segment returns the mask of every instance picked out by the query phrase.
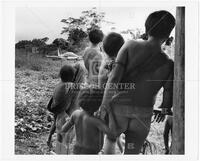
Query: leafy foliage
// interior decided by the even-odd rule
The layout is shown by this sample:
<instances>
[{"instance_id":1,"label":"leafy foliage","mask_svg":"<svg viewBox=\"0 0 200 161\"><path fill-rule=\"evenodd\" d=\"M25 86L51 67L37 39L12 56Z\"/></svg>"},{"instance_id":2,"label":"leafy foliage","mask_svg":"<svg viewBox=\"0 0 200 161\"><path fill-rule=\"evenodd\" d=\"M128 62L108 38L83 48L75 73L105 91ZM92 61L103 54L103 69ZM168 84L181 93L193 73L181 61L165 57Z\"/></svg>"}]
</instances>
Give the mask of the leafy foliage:
<instances>
[{"instance_id":1,"label":"leafy foliage","mask_svg":"<svg viewBox=\"0 0 200 161\"><path fill-rule=\"evenodd\" d=\"M22 40L18 42L15 44L15 47L18 49L23 49L21 48L25 49L25 46L30 45L33 43L29 40Z\"/></svg>"},{"instance_id":2,"label":"leafy foliage","mask_svg":"<svg viewBox=\"0 0 200 161\"><path fill-rule=\"evenodd\" d=\"M68 35L68 39L67 40L73 44L77 44L87 37L88 32L92 30L93 29L100 29L101 27L101 23L107 21L104 21L105 13L103 12L97 13L97 9L95 8L90 9L92 10L83 11L81 16L78 18L76 18L70 17L66 19L62 19L61 22L63 22L65 24L65 28L64 26L61 34L65 34L64 33Z\"/></svg>"},{"instance_id":3,"label":"leafy foliage","mask_svg":"<svg viewBox=\"0 0 200 161\"><path fill-rule=\"evenodd\" d=\"M61 38L56 38L52 43L52 45L56 46L56 48L60 48L64 50L67 50L69 46L69 44L65 39Z\"/></svg>"}]
</instances>

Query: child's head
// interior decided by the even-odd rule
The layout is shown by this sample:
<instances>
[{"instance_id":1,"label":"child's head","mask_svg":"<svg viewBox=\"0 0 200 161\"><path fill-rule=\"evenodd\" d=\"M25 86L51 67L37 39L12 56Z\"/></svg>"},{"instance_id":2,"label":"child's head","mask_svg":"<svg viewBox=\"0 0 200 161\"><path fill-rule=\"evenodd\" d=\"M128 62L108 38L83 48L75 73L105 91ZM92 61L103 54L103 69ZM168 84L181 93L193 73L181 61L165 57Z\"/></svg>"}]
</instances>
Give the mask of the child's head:
<instances>
[{"instance_id":1,"label":"child's head","mask_svg":"<svg viewBox=\"0 0 200 161\"><path fill-rule=\"evenodd\" d=\"M171 32L175 25L175 19L173 15L167 11L161 10L162 11L157 11L150 14L147 19L145 23L146 34L153 37L160 39L164 39L168 38Z\"/></svg>"},{"instance_id":2,"label":"child's head","mask_svg":"<svg viewBox=\"0 0 200 161\"><path fill-rule=\"evenodd\" d=\"M87 112L91 114L92 114L98 110L101 104L103 96L103 91L97 88L91 88L87 87L89 88L85 88L80 91L79 98L79 104L82 109Z\"/></svg>"},{"instance_id":3,"label":"child's head","mask_svg":"<svg viewBox=\"0 0 200 161\"><path fill-rule=\"evenodd\" d=\"M103 43L103 48L106 54L110 57L116 57L118 52L124 43L124 39L123 38L120 34L113 32L110 33L104 38Z\"/></svg>"},{"instance_id":4,"label":"child's head","mask_svg":"<svg viewBox=\"0 0 200 161\"><path fill-rule=\"evenodd\" d=\"M102 31L97 29L93 29L95 30L91 30L89 33L89 39L92 44L97 45L99 43L103 40L103 36L104 36Z\"/></svg>"},{"instance_id":5,"label":"child's head","mask_svg":"<svg viewBox=\"0 0 200 161\"><path fill-rule=\"evenodd\" d=\"M70 65L64 65L60 70L59 75L61 79L62 82L73 82L75 73L75 69Z\"/></svg>"}]
</instances>

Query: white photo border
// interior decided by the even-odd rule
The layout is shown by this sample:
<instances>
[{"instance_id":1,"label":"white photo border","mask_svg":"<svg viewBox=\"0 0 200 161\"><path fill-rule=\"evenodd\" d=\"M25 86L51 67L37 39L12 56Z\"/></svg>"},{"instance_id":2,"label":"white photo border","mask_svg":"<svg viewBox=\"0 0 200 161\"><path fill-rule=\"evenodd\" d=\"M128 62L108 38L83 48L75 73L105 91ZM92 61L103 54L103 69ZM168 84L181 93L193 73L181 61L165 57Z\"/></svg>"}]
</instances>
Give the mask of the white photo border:
<instances>
[{"instance_id":1,"label":"white photo border","mask_svg":"<svg viewBox=\"0 0 200 161\"><path fill-rule=\"evenodd\" d=\"M1 91L0 104L1 109L0 116L1 114L0 130L1 128L0 137L0 153L1 160L78 160L105 160L109 159L125 160L193 160L199 160L199 89L199 53L199 5L198 1L171 1L173 0L165 1L132 1L113 1L98 0L66 1L61 0L59 1L50 1L45 0L41 1L5 1L1 2L1 7L2 9L1 14L2 28L1 32L2 36L1 42L2 48L0 56L1 74L0 83ZM40 156L36 155L15 155L14 148L14 131L15 97L15 53L15 8L20 7L72 7L102 7L153 7L157 6L162 8L163 5L175 7L178 6L185 6L185 22L186 26L185 31L185 155L147 155L149 156L141 155L114 155L110 156L104 155L89 156L85 155L43 155Z\"/></svg>"}]
</instances>

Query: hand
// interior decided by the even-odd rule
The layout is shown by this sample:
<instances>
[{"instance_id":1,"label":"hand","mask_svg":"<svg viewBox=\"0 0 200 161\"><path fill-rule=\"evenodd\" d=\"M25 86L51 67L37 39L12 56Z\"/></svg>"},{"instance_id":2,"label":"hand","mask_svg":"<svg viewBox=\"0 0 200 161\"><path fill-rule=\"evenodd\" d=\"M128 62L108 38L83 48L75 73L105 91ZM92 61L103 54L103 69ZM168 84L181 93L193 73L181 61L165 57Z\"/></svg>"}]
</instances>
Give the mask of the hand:
<instances>
[{"instance_id":1,"label":"hand","mask_svg":"<svg viewBox=\"0 0 200 161\"><path fill-rule=\"evenodd\" d=\"M159 122L163 122L165 118L165 111L161 110L163 111L160 111L156 110L158 111L154 110L157 112L154 112L154 117L153 121L155 121L159 123Z\"/></svg>"},{"instance_id":2,"label":"hand","mask_svg":"<svg viewBox=\"0 0 200 161\"><path fill-rule=\"evenodd\" d=\"M104 120L107 112L106 106L105 105L101 105L99 109L95 114L95 116L101 119L102 120Z\"/></svg>"},{"instance_id":3,"label":"hand","mask_svg":"<svg viewBox=\"0 0 200 161\"><path fill-rule=\"evenodd\" d=\"M162 109L161 113L167 115L173 115L173 111L172 113L171 109L167 108L162 108Z\"/></svg>"}]
</instances>

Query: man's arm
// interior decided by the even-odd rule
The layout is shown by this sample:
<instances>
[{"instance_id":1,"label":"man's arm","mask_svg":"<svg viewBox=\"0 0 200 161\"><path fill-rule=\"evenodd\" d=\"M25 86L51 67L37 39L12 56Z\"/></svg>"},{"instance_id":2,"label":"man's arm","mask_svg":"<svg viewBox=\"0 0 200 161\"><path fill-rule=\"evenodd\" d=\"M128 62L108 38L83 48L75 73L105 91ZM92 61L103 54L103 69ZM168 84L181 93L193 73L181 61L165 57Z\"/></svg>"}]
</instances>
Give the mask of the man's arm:
<instances>
[{"instance_id":1,"label":"man's arm","mask_svg":"<svg viewBox=\"0 0 200 161\"><path fill-rule=\"evenodd\" d=\"M173 76L174 78L173 69L173 64L170 68L170 73L168 78L165 82L163 86L164 89L163 94L163 100L160 108L165 109L166 113L167 111L171 111L171 110L173 103Z\"/></svg>"},{"instance_id":2,"label":"man's arm","mask_svg":"<svg viewBox=\"0 0 200 161\"><path fill-rule=\"evenodd\" d=\"M127 51L127 44L124 44L120 50L117 56L115 65L113 69L112 70L107 82L103 98L102 105L100 108L100 111L103 110L104 106L109 112L109 102L114 94L114 92L117 90L114 88L109 88L114 84L116 84L120 82L124 73L125 67L126 62L128 54ZM115 87L114 85L113 87Z\"/></svg>"},{"instance_id":3,"label":"man's arm","mask_svg":"<svg viewBox=\"0 0 200 161\"><path fill-rule=\"evenodd\" d=\"M164 131L163 135L164 139L165 150L169 150L169 143L168 145L169 141L169 136L170 128L169 123L167 118L165 125L164 130Z\"/></svg>"},{"instance_id":4,"label":"man's arm","mask_svg":"<svg viewBox=\"0 0 200 161\"><path fill-rule=\"evenodd\" d=\"M92 118L90 121L93 125L97 127L98 129L112 138L116 138L116 135L114 129L112 132L111 130L103 121L97 118Z\"/></svg>"}]
</instances>

